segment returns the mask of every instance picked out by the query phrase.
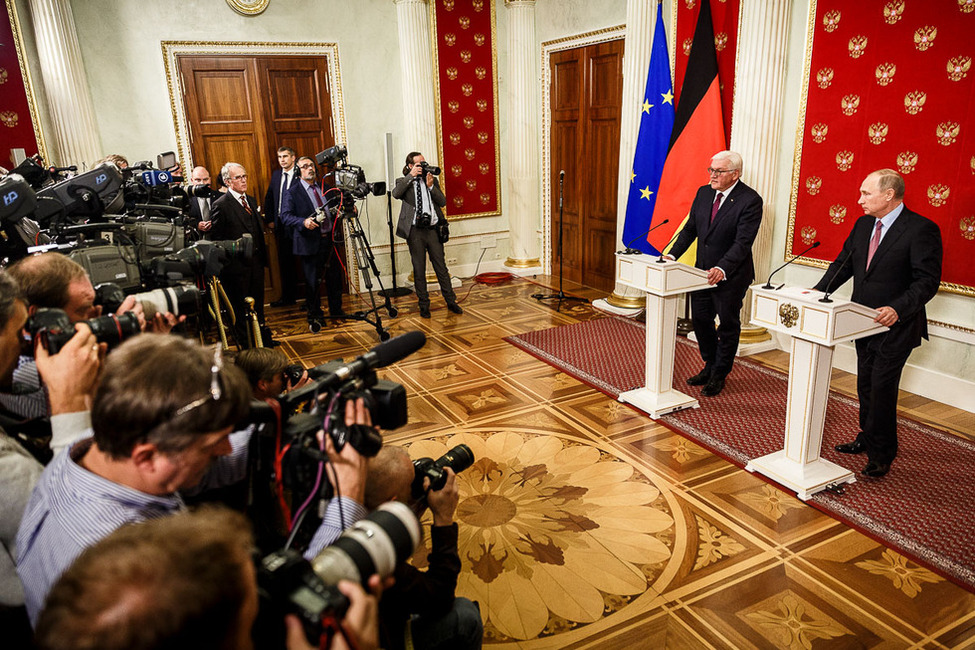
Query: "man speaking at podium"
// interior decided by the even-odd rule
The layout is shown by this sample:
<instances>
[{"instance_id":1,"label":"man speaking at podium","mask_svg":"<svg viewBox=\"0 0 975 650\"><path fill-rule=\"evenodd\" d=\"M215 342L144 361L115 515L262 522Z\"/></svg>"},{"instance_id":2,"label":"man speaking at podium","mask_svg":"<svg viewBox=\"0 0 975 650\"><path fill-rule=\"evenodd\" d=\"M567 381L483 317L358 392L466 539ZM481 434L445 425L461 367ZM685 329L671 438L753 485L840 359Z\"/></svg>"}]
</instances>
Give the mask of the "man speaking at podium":
<instances>
[{"instance_id":1,"label":"man speaking at podium","mask_svg":"<svg viewBox=\"0 0 975 650\"><path fill-rule=\"evenodd\" d=\"M867 453L868 463L860 474L869 477L882 477L888 472L897 452L896 409L900 376L910 354L927 336L925 304L936 294L940 283L942 263L942 241L939 228L934 222L906 208L903 203L905 184L901 175L891 169L880 169L869 174L861 185L859 203L865 214L857 220L840 253L814 289L830 293L853 276L852 300L878 310L876 322L891 329L885 332L855 341L858 361L857 378L860 431L855 440L835 447L838 452L852 454Z\"/></svg>"},{"instance_id":2,"label":"man speaking at podium","mask_svg":"<svg viewBox=\"0 0 975 650\"><path fill-rule=\"evenodd\" d=\"M760 227L763 211L763 200L755 190L741 182L742 160L738 153L723 150L712 157L708 171L711 182L699 189L692 204L688 218L669 254L670 259L678 259L697 240L696 268L708 271L708 282L713 288L695 292L690 295L693 327L705 367L701 372L687 379L689 385L703 385L702 396L716 396L723 390L726 376L730 373L738 346L741 328L740 312L745 294L755 276L751 248ZM715 315L720 321L715 327Z\"/></svg>"}]
</instances>

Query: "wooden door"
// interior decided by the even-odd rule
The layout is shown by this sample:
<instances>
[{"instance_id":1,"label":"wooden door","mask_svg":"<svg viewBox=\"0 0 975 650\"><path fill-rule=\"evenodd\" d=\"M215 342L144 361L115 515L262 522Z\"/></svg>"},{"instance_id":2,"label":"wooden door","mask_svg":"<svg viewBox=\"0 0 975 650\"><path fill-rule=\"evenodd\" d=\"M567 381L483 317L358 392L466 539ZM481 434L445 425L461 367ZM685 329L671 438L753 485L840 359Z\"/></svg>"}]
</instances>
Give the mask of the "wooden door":
<instances>
[{"instance_id":1,"label":"wooden door","mask_svg":"<svg viewBox=\"0 0 975 650\"><path fill-rule=\"evenodd\" d=\"M553 273L558 273L560 254L565 279L607 291L614 288L616 235L617 184L622 88L623 40L617 40L554 53L550 59L552 86L550 95L552 120L551 141L552 215L552 255ZM559 248L559 179L561 170L565 171L562 202L562 246Z\"/></svg>"}]
</instances>

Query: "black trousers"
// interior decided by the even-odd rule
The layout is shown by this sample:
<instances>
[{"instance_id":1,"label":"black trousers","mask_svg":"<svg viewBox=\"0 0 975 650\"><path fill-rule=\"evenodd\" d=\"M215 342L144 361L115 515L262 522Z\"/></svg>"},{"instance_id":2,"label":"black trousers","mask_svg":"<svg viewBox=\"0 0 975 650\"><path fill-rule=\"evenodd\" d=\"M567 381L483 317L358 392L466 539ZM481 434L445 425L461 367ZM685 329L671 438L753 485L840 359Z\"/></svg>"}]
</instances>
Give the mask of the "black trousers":
<instances>
[{"instance_id":1,"label":"black trousers","mask_svg":"<svg viewBox=\"0 0 975 650\"><path fill-rule=\"evenodd\" d=\"M329 311L330 315L337 315L343 312L342 300L343 275L337 252L331 238L331 234L327 234L321 241L317 254L300 256L306 283L306 301L309 319L322 316L321 302L320 298L322 278L324 280Z\"/></svg>"},{"instance_id":2,"label":"black trousers","mask_svg":"<svg viewBox=\"0 0 975 650\"><path fill-rule=\"evenodd\" d=\"M247 265L237 262L227 265L220 275L220 279L236 317L234 328L238 343L243 348L248 347L247 342L248 327L245 316L246 308L245 297L252 297L255 302L255 310L260 324L264 325L265 321L264 314L264 267L262 263L255 259Z\"/></svg>"},{"instance_id":3,"label":"black trousers","mask_svg":"<svg viewBox=\"0 0 975 650\"><path fill-rule=\"evenodd\" d=\"M407 239L408 246L410 253L414 279L414 289L417 295L419 306L429 308L430 302L427 286L426 275L426 259L428 255L435 271L443 297L448 304L456 302L456 295L451 285L449 272L446 265L444 247L438 237L437 230L433 228L424 229L413 227Z\"/></svg>"},{"instance_id":4,"label":"black trousers","mask_svg":"<svg viewBox=\"0 0 975 650\"><path fill-rule=\"evenodd\" d=\"M295 268L295 257L293 253L293 239L290 235L289 229L280 223L276 223L274 231L277 244L278 261L282 290L280 299L284 302L294 302L297 297L297 276Z\"/></svg>"},{"instance_id":5,"label":"black trousers","mask_svg":"<svg viewBox=\"0 0 975 650\"><path fill-rule=\"evenodd\" d=\"M748 285L723 287L720 283L716 288L698 291L691 294L691 305L693 329L697 338L702 359L711 370L712 377L723 378L730 373L739 342L741 327L740 313L745 293ZM716 327L715 316L719 318L720 322Z\"/></svg>"},{"instance_id":6,"label":"black trousers","mask_svg":"<svg viewBox=\"0 0 975 650\"><path fill-rule=\"evenodd\" d=\"M897 455L898 447L896 427L896 410L900 378L904 367L913 349L898 345L892 345L888 332L855 341L857 357L857 390L859 402L859 421L861 432L857 438L865 444L869 460L885 464L892 462Z\"/></svg>"}]
</instances>

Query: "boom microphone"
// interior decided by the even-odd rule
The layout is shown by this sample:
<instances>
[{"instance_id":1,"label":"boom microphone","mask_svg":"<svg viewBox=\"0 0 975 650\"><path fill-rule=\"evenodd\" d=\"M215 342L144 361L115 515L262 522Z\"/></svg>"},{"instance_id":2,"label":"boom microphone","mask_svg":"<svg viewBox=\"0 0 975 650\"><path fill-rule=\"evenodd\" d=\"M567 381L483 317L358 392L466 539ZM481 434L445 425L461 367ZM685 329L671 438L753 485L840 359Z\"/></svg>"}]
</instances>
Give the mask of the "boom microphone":
<instances>
[{"instance_id":1,"label":"boom microphone","mask_svg":"<svg viewBox=\"0 0 975 650\"><path fill-rule=\"evenodd\" d=\"M770 281L773 276L780 271L811 250L820 246L820 242L816 240L813 244L799 254L796 255L787 261L787 262L776 269L769 275L766 284L761 288L766 289L771 289L773 288Z\"/></svg>"},{"instance_id":2,"label":"boom microphone","mask_svg":"<svg viewBox=\"0 0 975 650\"><path fill-rule=\"evenodd\" d=\"M846 257L838 268L836 272L827 284L823 297L819 299L819 302L824 303L830 303L834 302L830 299L831 289L833 283L849 260L852 258L853 254L852 249L850 254Z\"/></svg>"},{"instance_id":3,"label":"boom microphone","mask_svg":"<svg viewBox=\"0 0 975 650\"><path fill-rule=\"evenodd\" d=\"M647 236L651 232L657 228L669 222L669 218L665 218L663 221L653 226L645 232L632 239L627 245L625 249L622 253L627 255L643 253L640 250L631 248L631 245L638 240Z\"/></svg>"}]
</instances>

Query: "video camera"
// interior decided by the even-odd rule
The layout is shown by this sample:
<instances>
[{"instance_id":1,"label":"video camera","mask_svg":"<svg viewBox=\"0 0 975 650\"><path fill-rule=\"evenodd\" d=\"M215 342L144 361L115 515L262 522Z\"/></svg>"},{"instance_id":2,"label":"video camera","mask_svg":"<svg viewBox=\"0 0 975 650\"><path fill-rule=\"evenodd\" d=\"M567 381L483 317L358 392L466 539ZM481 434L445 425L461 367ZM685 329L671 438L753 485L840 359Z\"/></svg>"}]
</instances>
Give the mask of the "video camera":
<instances>
[{"instance_id":1,"label":"video camera","mask_svg":"<svg viewBox=\"0 0 975 650\"><path fill-rule=\"evenodd\" d=\"M336 188L348 193L357 200L363 199L371 193L375 196L382 196L386 191L386 182L367 183L364 170L360 166L347 163L347 147L340 145L336 145L321 152L315 156L316 163L335 167L333 174Z\"/></svg>"}]
</instances>

